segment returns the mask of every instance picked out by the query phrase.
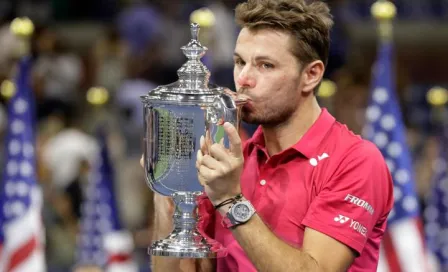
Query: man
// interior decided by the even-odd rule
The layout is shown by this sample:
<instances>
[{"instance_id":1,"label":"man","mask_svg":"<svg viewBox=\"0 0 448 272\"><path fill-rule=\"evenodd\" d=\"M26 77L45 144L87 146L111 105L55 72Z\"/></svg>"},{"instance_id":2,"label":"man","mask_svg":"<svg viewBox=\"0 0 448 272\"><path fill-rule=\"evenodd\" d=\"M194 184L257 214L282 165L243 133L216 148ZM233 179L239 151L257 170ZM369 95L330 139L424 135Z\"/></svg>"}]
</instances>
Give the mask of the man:
<instances>
[{"instance_id":1,"label":"man","mask_svg":"<svg viewBox=\"0 0 448 272\"><path fill-rule=\"evenodd\" d=\"M386 225L387 217L393 205L392 182L387 166L378 149L371 143L363 140L334 119L326 110L319 107L315 94L324 73L329 49L329 37L332 21L327 5L319 1L309 4L302 0L249 0L236 8L236 19L242 28L236 44L234 59L234 78L238 97L248 99L242 111L242 117L245 122L260 124L259 128L243 147L235 127L228 123L223 126L230 140L230 150L219 144L208 144L208 139L202 138L196 166L199 180L216 212L211 212L214 223L213 237L228 249L228 256L215 260L200 261L153 258L155 271L315 271L376 271L379 253L379 247ZM173 208L168 202L156 199L156 232L168 227L169 222L167 210ZM201 212L209 209L199 206Z\"/></svg>"}]
</instances>

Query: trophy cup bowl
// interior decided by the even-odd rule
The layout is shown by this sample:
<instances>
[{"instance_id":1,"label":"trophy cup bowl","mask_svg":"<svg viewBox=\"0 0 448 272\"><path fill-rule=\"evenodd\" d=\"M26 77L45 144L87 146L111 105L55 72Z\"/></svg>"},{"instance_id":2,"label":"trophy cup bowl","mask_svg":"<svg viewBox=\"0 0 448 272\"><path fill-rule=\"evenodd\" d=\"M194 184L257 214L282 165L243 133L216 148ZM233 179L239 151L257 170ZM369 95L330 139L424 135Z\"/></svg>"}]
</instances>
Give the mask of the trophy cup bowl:
<instances>
[{"instance_id":1,"label":"trophy cup bowl","mask_svg":"<svg viewBox=\"0 0 448 272\"><path fill-rule=\"evenodd\" d=\"M197 158L197 151L200 147L200 139L202 135L208 135L212 142L219 142L223 139L225 147L230 144L222 126L226 122L231 122L238 130L240 123L239 117L240 107L245 101L236 101L220 87L209 83L210 73L200 59L205 53L207 49L198 42L199 24L193 23L190 27L192 38L190 42L181 49L188 60L178 71L178 81L170 84L157 87L141 98L144 105L144 165L147 185L156 193L173 198L175 206L173 231L164 239L154 242L149 249L149 254L156 256L166 256L184 258L215 258L222 249L212 242L206 240L199 232L197 228L197 197L203 194L203 189L198 180L197 170L195 166Z\"/></svg>"}]
</instances>

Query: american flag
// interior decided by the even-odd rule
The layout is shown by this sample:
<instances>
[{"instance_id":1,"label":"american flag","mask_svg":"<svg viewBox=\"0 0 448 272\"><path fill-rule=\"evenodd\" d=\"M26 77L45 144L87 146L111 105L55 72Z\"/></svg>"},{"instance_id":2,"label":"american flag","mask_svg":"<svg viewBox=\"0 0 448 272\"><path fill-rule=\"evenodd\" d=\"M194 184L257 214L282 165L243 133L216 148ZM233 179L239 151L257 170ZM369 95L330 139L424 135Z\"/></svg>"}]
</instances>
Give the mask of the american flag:
<instances>
[{"instance_id":1,"label":"american flag","mask_svg":"<svg viewBox=\"0 0 448 272\"><path fill-rule=\"evenodd\" d=\"M435 169L431 192L427 200L427 206L424 212L424 214L426 221L425 230L428 246L435 258L436 264L440 269L440 271L448 271L448 174L447 170L448 148L448 125L445 125L444 130L440 138L440 154L435 164Z\"/></svg>"},{"instance_id":2,"label":"american flag","mask_svg":"<svg viewBox=\"0 0 448 272\"><path fill-rule=\"evenodd\" d=\"M81 229L78 237L77 266L94 266L102 268L109 272L118 271L124 271L129 272L138 271L137 265L132 258L132 254L134 247L133 239L130 233L122 228L119 220L113 181L113 169L110 160L104 131L100 129L98 134L101 148L100 153L91 171L82 209Z\"/></svg>"},{"instance_id":3,"label":"american flag","mask_svg":"<svg viewBox=\"0 0 448 272\"><path fill-rule=\"evenodd\" d=\"M6 138L5 166L1 185L0 204L0 242L1 246L0 257L0 271L34 271L38 272L46 270L44 252L44 231L41 212L42 208L42 194L37 182L36 171L33 102L33 95L29 83L32 62L30 58L24 58L19 64L18 75L16 83L16 93L8 102L8 130Z\"/></svg>"},{"instance_id":4,"label":"american flag","mask_svg":"<svg viewBox=\"0 0 448 272\"><path fill-rule=\"evenodd\" d=\"M382 42L379 45L377 60L374 71L373 85L371 91L369 105L366 111L366 124L364 135L367 139L375 143L382 153L386 161L393 178L394 186L394 207L388 218L388 226L381 247L378 271L409 272L421 272L427 270L425 254L418 201L415 186L415 182L411 157L406 140L406 133L394 87L394 77L392 67L393 47L392 42Z\"/></svg>"}]
</instances>

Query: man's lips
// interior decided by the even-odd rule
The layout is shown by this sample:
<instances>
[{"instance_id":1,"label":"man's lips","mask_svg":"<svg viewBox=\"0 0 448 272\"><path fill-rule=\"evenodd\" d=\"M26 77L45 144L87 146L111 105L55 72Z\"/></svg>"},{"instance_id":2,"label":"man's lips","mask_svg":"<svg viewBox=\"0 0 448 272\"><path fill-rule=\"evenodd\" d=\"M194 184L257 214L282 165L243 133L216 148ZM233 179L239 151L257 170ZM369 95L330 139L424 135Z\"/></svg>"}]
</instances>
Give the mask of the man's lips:
<instances>
[{"instance_id":1,"label":"man's lips","mask_svg":"<svg viewBox=\"0 0 448 272\"><path fill-rule=\"evenodd\" d=\"M245 99L244 102L240 103L236 102L237 106L240 105L241 105L242 109L247 110L245 111L250 110L254 109L253 108L253 101L250 99Z\"/></svg>"},{"instance_id":2,"label":"man's lips","mask_svg":"<svg viewBox=\"0 0 448 272\"><path fill-rule=\"evenodd\" d=\"M241 102L245 101L249 102L247 101L252 101L252 99L245 95L239 94L237 94L235 98L235 101L239 101Z\"/></svg>"},{"instance_id":3,"label":"man's lips","mask_svg":"<svg viewBox=\"0 0 448 272\"><path fill-rule=\"evenodd\" d=\"M235 98L234 101L237 106L244 105L250 102L250 100L246 99L239 98Z\"/></svg>"}]
</instances>

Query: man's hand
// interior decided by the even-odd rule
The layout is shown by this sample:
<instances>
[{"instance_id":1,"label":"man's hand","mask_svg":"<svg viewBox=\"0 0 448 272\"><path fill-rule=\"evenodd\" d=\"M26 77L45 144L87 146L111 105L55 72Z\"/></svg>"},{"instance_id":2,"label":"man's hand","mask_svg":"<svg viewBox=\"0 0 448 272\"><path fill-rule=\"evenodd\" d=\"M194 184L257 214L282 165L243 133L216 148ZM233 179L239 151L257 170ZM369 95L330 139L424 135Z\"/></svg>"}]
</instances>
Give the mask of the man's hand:
<instances>
[{"instance_id":1,"label":"man's hand","mask_svg":"<svg viewBox=\"0 0 448 272\"><path fill-rule=\"evenodd\" d=\"M196 166L198 173L199 182L204 186L204 190L211 201L215 205L229 198L235 197L237 194L241 193L240 180L240 176L243 168L244 158L243 160L242 144L241 140L235 127L231 124L227 122L223 125L225 131L228 136L230 144L230 149L226 149L222 143L211 144L209 137L209 135L202 137L200 142L201 148L198 150Z\"/></svg>"}]
</instances>

